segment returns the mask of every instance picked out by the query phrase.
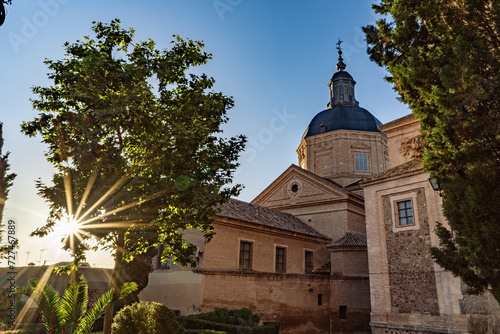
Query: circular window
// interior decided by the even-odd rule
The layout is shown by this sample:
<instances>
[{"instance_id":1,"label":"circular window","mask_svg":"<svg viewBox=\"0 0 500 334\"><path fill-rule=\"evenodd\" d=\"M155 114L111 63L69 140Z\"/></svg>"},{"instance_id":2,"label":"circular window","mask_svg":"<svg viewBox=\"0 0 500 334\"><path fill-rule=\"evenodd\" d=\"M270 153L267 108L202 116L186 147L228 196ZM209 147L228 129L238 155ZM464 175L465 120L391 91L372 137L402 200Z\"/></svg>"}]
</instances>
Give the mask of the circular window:
<instances>
[{"instance_id":1,"label":"circular window","mask_svg":"<svg viewBox=\"0 0 500 334\"><path fill-rule=\"evenodd\" d=\"M288 186L288 191L289 195L294 196L296 196L300 191L302 187L301 183L298 181L292 181Z\"/></svg>"}]
</instances>

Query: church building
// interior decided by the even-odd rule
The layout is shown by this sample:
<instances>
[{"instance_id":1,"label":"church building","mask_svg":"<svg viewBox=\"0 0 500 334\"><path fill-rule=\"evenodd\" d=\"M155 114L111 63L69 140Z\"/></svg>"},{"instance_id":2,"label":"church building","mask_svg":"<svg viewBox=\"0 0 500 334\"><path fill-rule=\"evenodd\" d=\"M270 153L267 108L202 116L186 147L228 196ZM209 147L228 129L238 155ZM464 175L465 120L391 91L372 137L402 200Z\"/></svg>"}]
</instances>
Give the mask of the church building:
<instances>
[{"instance_id":1,"label":"church building","mask_svg":"<svg viewBox=\"0 0 500 334\"><path fill-rule=\"evenodd\" d=\"M328 83L329 93L327 108L316 115L306 129L297 150L298 166L293 164L279 176L249 204L232 198L214 219L215 237L208 243L194 231L186 231L188 239L199 247L198 255L199 265L196 269L182 269L170 263L161 263L158 258L148 286L140 295L141 299L157 301L186 314L210 311L217 307L236 308L246 307L263 315L263 321L280 322L282 333L370 333L370 300L364 199L360 181L383 172L389 168L386 134L377 129L382 123L367 110L361 107L355 97L355 79L347 72L339 46L339 59L336 72Z\"/></svg>"},{"instance_id":2,"label":"church building","mask_svg":"<svg viewBox=\"0 0 500 334\"><path fill-rule=\"evenodd\" d=\"M384 125L367 110L361 107L355 97L355 80L346 70L339 43L339 57L336 71L328 83L329 97L326 109L315 115L305 130L297 150L298 165L293 164L280 175L250 203L231 199L213 221L215 237L208 243L199 231L185 231L186 239L198 246L198 268L180 268L169 261L162 263L158 255L147 287L138 296L143 300L157 301L186 314L208 312L218 307L231 308L249 308L255 313L261 313L265 322L280 322L280 333L336 333L411 334L446 333L500 333L500 324L490 314L500 314L499 306L489 297L466 296L460 280L436 265L430 256L429 248L439 243L433 229L436 221L444 222L439 193L432 188L420 162L401 153L401 144L419 134L418 120L409 115Z\"/></svg>"}]
</instances>

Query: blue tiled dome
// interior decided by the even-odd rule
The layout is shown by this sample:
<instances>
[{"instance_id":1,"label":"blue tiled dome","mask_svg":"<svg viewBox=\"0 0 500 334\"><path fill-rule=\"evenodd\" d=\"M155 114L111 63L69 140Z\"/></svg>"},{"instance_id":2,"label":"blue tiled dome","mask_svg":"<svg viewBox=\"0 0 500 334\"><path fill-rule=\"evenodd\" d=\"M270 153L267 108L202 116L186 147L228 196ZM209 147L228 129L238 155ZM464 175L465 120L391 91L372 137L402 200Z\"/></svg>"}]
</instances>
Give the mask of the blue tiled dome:
<instances>
[{"instance_id":1,"label":"blue tiled dome","mask_svg":"<svg viewBox=\"0 0 500 334\"><path fill-rule=\"evenodd\" d=\"M303 138L313 136L321 133L339 130L351 130L377 132L381 132L377 127L383 124L367 110L360 107L342 106L338 106L333 108L327 109L319 113L313 118L305 132Z\"/></svg>"}]
</instances>

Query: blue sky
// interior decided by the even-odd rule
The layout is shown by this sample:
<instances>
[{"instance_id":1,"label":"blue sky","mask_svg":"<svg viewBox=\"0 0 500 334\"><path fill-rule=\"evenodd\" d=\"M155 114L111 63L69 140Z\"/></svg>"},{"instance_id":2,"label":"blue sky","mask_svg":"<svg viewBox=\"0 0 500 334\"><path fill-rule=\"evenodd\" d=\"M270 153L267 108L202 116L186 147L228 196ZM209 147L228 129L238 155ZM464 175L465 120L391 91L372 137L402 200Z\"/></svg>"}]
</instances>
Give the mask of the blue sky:
<instances>
[{"instance_id":1,"label":"blue sky","mask_svg":"<svg viewBox=\"0 0 500 334\"><path fill-rule=\"evenodd\" d=\"M243 134L249 138L246 152L242 156L235 182L243 184L245 188L239 198L249 202L293 163L297 164L296 150L309 121L319 112L325 109L329 94L327 84L334 72L338 57L335 43L342 38L346 68L356 81L356 97L360 104L384 123L410 113L406 106L397 101L397 95L383 78L387 73L369 60L361 27L375 22L376 17L368 0L339 1L335 0L285 1L241 0L151 0L147 1L111 0L102 1L52 0L27 1L13 0L13 4L7 7L8 12L4 25L0 27L0 98L0 120L4 125L4 151L10 151L11 171L18 175L12 188L4 212L4 224L10 219L16 222L16 232L21 244L18 253L18 266L30 262L50 264L72 258L60 249L59 239L52 237L41 239L28 237L29 233L44 223L48 212L47 205L36 195L35 180L39 178L48 182L53 171L44 156L45 146L40 143L40 138L28 138L20 133L20 124L37 116L30 103L32 85L47 86L51 84L47 77L48 70L43 63L43 59L61 59L64 55L63 42L73 41L91 33L92 21L108 22L115 18L121 19L123 27L134 27L136 41L152 38L159 48L168 48L173 34L205 42L205 50L213 55L212 62L200 69L216 79L215 89L235 98L235 106L229 113L230 120L224 127L224 134L228 136ZM91 265L110 266L112 261L107 252L89 253L88 260Z\"/></svg>"}]
</instances>

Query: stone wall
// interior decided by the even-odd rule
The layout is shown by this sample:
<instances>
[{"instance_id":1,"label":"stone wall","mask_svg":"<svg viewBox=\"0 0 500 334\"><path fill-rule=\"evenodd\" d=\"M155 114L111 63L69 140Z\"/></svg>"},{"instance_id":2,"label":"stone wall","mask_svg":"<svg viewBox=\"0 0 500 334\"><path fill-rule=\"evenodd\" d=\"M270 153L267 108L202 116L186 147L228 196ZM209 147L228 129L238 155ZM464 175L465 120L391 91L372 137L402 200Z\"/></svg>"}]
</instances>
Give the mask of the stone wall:
<instances>
[{"instance_id":1,"label":"stone wall","mask_svg":"<svg viewBox=\"0 0 500 334\"><path fill-rule=\"evenodd\" d=\"M354 231L364 233L366 234L366 223L364 213L363 211L363 214L359 213L359 209L355 208L352 204L348 205L347 218L348 226L348 230L350 231Z\"/></svg>"},{"instance_id":2,"label":"stone wall","mask_svg":"<svg viewBox=\"0 0 500 334\"><path fill-rule=\"evenodd\" d=\"M413 330L400 329L382 328L373 328L372 333L373 334L435 334L436 332L423 331Z\"/></svg>"},{"instance_id":3,"label":"stone wall","mask_svg":"<svg viewBox=\"0 0 500 334\"><path fill-rule=\"evenodd\" d=\"M252 250L252 260L253 264L252 269L255 271L271 273L275 271L275 246L286 247L286 273L305 273L305 250L313 251L313 256L314 268L328 260L329 256L324 244L316 241L313 237L309 238L301 238L291 233L288 235L263 227L250 227L243 224L233 227L215 221L213 224L216 235L205 247L203 268L219 270L217 269L237 270L239 267L239 241L249 241L253 243Z\"/></svg>"},{"instance_id":4,"label":"stone wall","mask_svg":"<svg viewBox=\"0 0 500 334\"><path fill-rule=\"evenodd\" d=\"M370 306L369 283L368 278L355 277L349 279L345 278L332 278L331 282L330 301L331 316L332 322L331 333L339 334L348 333L370 333ZM344 305L346 312L346 319L341 319L340 314L340 307Z\"/></svg>"},{"instance_id":5,"label":"stone wall","mask_svg":"<svg viewBox=\"0 0 500 334\"><path fill-rule=\"evenodd\" d=\"M396 193L382 197L383 203L385 230L386 232L387 254L392 313L409 313L416 312L434 315L440 315L433 262L429 250L431 245L430 238L430 231L427 213L424 188L419 188L408 192L416 195L416 204L413 211L418 213L418 220L419 228L417 229L394 232L394 221L391 198L395 196L404 195L404 193Z\"/></svg>"},{"instance_id":6,"label":"stone wall","mask_svg":"<svg viewBox=\"0 0 500 334\"><path fill-rule=\"evenodd\" d=\"M490 293L487 292L482 295L466 295L466 287L464 284L462 288L464 293L463 302L463 311L468 315L468 319L467 323L470 334L493 334L500 333L500 306Z\"/></svg>"},{"instance_id":7,"label":"stone wall","mask_svg":"<svg viewBox=\"0 0 500 334\"><path fill-rule=\"evenodd\" d=\"M357 131L349 130L336 130L338 131L328 132L303 139L297 151L299 155L299 165L304 168L323 177L333 180L343 186L365 177L383 172L389 168L386 137L382 133L376 132ZM360 172L355 170L355 166L354 153L366 153L368 158L368 172Z\"/></svg>"},{"instance_id":8,"label":"stone wall","mask_svg":"<svg viewBox=\"0 0 500 334\"><path fill-rule=\"evenodd\" d=\"M388 135L388 152L390 168L392 168L411 160L411 156L403 154L403 145L409 141L417 137L420 129L419 121L411 114L380 126L379 129Z\"/></svg>"},{"instance_id":9,"label":"stone wall","mask_svg":"<svg viewBox=\"0 0 500 334\"><path fill-rule=\"evenodd\" d=\"M228 272L203 270L204 281L203 302L200 312L208 312L218 307L235 308L247 307L255 313L263 314L263 321L280 322L280 333L329 333L330 325L330 316L329 311L330 299L329 276L299 275L262 273ZM321 305L318 305L318 295L322 295L321 300Z\"/></svg>"},{"instance_id":10,"label":"stone wall","mask_svg":"<svg viewBox=\"0 0 500 334\"><path fill-rule=\"evenodd\" d=\"M346 202L341 202L337 203L329 203L325 205L317 205L313 207L299 207L291 209L283 210L282 211L293 214L314 228L321 233L330 237L335 241L343 236L348 230L348 220L346 206L347 208Z\"/></svg>"}]
</instances>

